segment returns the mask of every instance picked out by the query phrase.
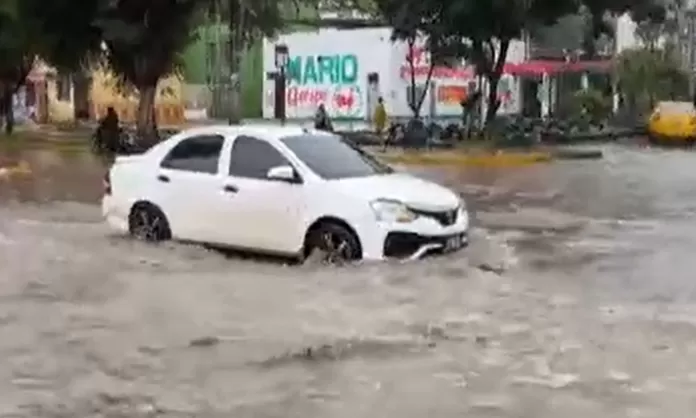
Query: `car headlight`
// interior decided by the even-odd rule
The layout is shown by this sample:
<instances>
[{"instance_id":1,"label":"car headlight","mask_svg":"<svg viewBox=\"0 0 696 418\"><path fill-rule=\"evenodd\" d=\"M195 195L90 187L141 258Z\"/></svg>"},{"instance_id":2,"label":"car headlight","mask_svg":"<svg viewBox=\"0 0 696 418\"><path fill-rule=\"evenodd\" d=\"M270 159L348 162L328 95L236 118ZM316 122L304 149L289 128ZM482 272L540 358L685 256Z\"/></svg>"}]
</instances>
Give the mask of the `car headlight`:
<instances>
[{"instance_id":1,"label":"car headlight","mask_svg":"<svg viewBox=\"0 0 696 418\"><path fill-rule=\"evenodd\" d=\"M467 211L467 207L465 199L461 196L460 195L459 202L459 209L460 213L466 213Z\"/></svg>"},{"instance_id":2,"label":"car headlight","mask_svg":"<svg viewBox=\"0 0 696 418\"><path fill-rule=\"evenodd\" d=\"M372 202L370 205L374 213L377 220L383 222L389 222L408 223L414 221L417 217L417 215L408 209L409 208L400 201L385 199L379 199Z\"/></svg>"}]
</instances>

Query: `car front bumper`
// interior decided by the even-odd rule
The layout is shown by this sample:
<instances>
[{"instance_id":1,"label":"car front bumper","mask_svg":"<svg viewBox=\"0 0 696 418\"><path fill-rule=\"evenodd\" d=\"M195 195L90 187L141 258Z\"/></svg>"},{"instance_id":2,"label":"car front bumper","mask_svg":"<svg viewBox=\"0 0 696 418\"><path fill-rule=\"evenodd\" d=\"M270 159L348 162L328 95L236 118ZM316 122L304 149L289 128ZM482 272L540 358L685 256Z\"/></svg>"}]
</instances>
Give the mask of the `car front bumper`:
<instances>
[{"instance_id":1,"label":"car front bumper","mask_svg":"<svg viewBox=\"0 0 696 418\"><path fill-rule=\"evenodd\" d=\"M382 223L378 222L362 229L359 233L363 250L363 259L368 260L403 259L417 259L432 254L454 252L466 247L468 243L469 215L464 209L458 214L456 222L452 225L444 226L435 220L428 218L419 218L410 223Z\"/></svg>"}]
</instances>

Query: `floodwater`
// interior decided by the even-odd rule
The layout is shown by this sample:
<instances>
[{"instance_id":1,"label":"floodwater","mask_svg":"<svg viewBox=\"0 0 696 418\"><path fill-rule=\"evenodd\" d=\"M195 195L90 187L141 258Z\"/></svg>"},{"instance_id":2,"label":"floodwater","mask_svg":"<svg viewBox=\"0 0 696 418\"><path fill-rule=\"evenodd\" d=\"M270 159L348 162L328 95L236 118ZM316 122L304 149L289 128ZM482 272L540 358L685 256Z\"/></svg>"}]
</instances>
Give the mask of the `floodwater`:
<instances>
[{"instance_id":1,"label":"floodwater","mask_svg":"<svg viewBox=\"0 0 696 418\"><path fill-rule=\"evenodd\" d=\"M426 170L417 172L465 192L476 220L472 246L461 254L414 263L332 268L314 265L290 267L267 261L237 259L197 247L170 243L155 248L112 235L100 224L98 201L103 165L87 154L36 150L4 155L4 162L27 160L34 174L0 178L0 370L0 417L134 417L257 418L455 417L490 418L683 417L696 410L696 372L688 366L696 362L696 301L693 250L696 243L696 153L608 146L605 160L564 162L516 169Z\"/></svg>"}]
</instances>

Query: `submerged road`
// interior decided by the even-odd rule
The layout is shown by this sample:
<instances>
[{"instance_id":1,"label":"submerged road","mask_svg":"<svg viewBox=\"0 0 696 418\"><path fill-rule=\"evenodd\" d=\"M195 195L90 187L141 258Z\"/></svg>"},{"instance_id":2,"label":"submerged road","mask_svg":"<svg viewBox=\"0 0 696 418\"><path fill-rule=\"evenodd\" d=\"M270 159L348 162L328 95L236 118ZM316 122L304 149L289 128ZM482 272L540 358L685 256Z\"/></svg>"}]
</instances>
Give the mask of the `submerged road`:
<instances>
[{"instance_id":1,"label":"submerged road","mask_svg":"<svg viewBox=\"0 0 696 418\"><path fill-rule=\"evenodd\" d=\"M51 417L269 417L298 418L451 417L570 418L603 417L686 417L696 410L696 338L696 257L696 153L608 146L605 160L565 162L514 169L426 170L415 173L451 186L467 194L476 223L471 249L456 255L408 264L365 265L338 269L314 265L291 267L268 261L232 258L194 246L171 243L155 248L112 235L100 224L99 197L104 164L83 153L36 150L4 155L5 164L27 160L33 174L0 178L0 382L0 417Z\"/></svg>"}]
</instances>

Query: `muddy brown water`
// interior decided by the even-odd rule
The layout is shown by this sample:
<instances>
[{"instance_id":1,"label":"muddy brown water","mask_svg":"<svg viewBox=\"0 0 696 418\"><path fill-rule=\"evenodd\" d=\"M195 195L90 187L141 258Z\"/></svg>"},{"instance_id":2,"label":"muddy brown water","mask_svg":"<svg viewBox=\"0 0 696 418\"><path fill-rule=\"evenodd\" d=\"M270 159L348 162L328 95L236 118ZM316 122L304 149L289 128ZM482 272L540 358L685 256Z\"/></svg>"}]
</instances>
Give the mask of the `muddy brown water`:
<instances>
[{"instance_id":1,"label":"muddy brown water","mask_svg":"<svg viewBox=\"0 0 696 418\"><path fill-rule=\"evenodd\" d=\"M605 160L560 163L515 169L411 170L466 193L476 222L471 249L453 256L405 264L369 264L338 269L314 265L290 267L260 260L241 260L197 247L170 243L155 248L110 234L101 223L98 205L104 164L85 153L35 150L3 155L6 163L26 160L33 169L33 175L0 180L0 404L0 417L320 417L534 417L686 417L695 410L696 371L687 366L696 360L693 249L696 242L696 153L607 147Z\"/></svg>"}]
</instances>

